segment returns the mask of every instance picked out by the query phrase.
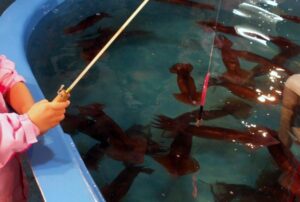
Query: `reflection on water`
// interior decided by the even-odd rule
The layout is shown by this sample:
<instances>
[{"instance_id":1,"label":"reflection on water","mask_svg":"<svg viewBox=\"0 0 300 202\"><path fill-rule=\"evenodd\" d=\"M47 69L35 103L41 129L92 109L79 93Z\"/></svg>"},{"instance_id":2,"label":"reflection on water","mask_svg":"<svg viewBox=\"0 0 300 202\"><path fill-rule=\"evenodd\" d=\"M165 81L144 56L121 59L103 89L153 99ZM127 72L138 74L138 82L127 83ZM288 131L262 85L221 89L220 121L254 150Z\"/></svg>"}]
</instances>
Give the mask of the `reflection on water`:
<instances>
[{"instance_id":1,"label":"reflection on water","mask_svg":"<svg viewBox=\"0 0 300 202\"><path fill-rule=\"evenodd\" d=\"M289 123L294 122L298 110L293 110L298 104L298 95L284 88L284 84L289 77L299 72L298 61L300 50L298 43L299 35L295 29L299 26L300 19L297 15L297 0L261 0L253 1L217 0L213 1L159 0L150 2L106 52L93 68L72 92L72 104L62 124L65 132L71 134L86 164L99 188L108 201L264 201L296 201L300 192L298 161L299 152L298 127ZM133 11L140 2L120 0L110 1L92 1L72 0L63 4L47 15L35 29L28 44L28 57L35 75L47 98L55 97L56 88L62 84L70 84L82 69L98 52ZM201 103L202 85L207 70L211 72L206 103L204 107L202 124L199 128L195 123L199 115L199 107ZM281 106L289 99L288 105Z\"/></svg>"}]
</instances>

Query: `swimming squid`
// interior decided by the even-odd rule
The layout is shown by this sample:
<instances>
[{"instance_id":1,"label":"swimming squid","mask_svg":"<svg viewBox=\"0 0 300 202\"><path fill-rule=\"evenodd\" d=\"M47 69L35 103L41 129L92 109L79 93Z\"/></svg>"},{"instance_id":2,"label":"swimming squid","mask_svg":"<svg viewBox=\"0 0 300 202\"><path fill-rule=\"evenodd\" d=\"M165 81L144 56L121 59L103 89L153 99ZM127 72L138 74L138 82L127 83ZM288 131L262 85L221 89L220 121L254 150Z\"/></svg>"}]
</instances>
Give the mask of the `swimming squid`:
<instances>
[{"instance_id":1,"label":"swimming squid","mask_svg":"<svg viewBox=\"0 0 300 202\"><path fill-rule=\"evenodd\" d=\"M152 158L166 168L169 173L175 176L180 176L188 174L193 173L199 170L200 166L196 159L192 158L190 152L191 154L192 140L193 136L188 134L185 134L182 132L180 130L174 139L170 147L170 150L168 154L160 155L153 155Z\"/></svg>"},{"instance_id":2,"label":"swimming squid","mask_svg":"<svg viewBox=\"0 0 300 202\"><path fill-rule=\"evenodd\" d=\"M110 17L112 16L104 12L100 12L93 15L86 17L86 18L75 25L64 29L64 33L67 34L72 34L80 32L90 27L99 21L106 17Z\"/></svg>"},{"instance_id":3,"label":"swimming squid","mask_svg":"<svg viewBox=\"0 0 300 202\"><path fill-rule=\"evenodd\" d=\"M177 5L182 5L188 7L202 9L211 10L215 10L215 7L213 5L209 4L202 3L188 0L158 0L156 1L169 3Z\"/></svg>"},{"instance_id":4,"label":"swimming squid","mask_svg":"<svg viewBox=\"0 0 300 202\"><path fill-rule=\"evenodd\" d=\"M190 124L177 126L179 125L172 119L164 119L162 118L155 123L154 122L154 127L169 131L170 131L172 135L177 134L176 131L181 131L186 134L190 134L196 137L211 139L226 140L226 141L237 142L244 144L248 148L252 150L267 146L279 144L279 141L273 137L273 131L262 128L253 129L246 131L240 131L232 129L219 127L207 126L202 125L198 127Z\"/></svg>"},{"instance_id":5,"label":"swimming squid","mask_svg":"<svg viewBox=\"0 0 300 202\"><path fill-rule=\"evenodd\" d=\"M177 100L178 100L184 103L194 105L200 105L201 93L202 92L197 92L194 80L191 74L193 67L191 64L178 63L176 64L175 64L169 69L171 73L173 73L177 74L177 84L180 90L180 93L177 93L173 94Z\"/></svg>"},{"instance_id":6,"label":"swimming squid","mask_svg":"<svg viewBox=\"0 0 300 202\"><path fill-rule=\"evenodd\" d=\"M140 173L144 173L149 175L153 173L154 171L153 169L144 167L142 166L132 166L128 165L130 166L126 166L110 184L105 186L101 188L101 192L107 202L119 202L126 194L129 190L135 179Z\"/></svg>"}]
</instances>

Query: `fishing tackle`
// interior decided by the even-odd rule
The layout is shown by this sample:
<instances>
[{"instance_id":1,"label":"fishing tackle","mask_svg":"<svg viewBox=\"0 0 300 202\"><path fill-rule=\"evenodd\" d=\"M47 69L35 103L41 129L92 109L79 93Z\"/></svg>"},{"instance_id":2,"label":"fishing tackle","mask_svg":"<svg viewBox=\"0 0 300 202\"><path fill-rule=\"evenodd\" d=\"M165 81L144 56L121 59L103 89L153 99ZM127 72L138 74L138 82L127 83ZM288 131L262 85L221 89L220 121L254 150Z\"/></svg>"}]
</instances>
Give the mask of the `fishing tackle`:
<instances>
[{"instance_id":1,"label":"fishing tackle","mask_svg":"<svg viewBox=\"0 0 300 202\"><path fill-rule=\"evenodd\" d=\"M205 104L207 91L210 77L210 72L207 72L206 76L205 77L203 86L202 91L200 103L200 106L197 119L196 122L196 126L200 126L203 119L204 106Z\"/></svg>"},{"instance_id":2,"label":"fishing tackle","mask_svg":"<svg viewBox=\"0 0 300 202\"><path fill-rule=\"evenodd\" d=\"M53 99L53 102L61 102L66 101L69 97L72 90L75 86L91 68L96 62L103 54L113 42L123 31L133 19L142 9L148 2L150 0L143 0L143 1L140 5L125 22L117 31L105 45L98 53L93 59L83 70L73 82L65 91L64 86L62 84L58 91L58 95Z\"/></svg>"},{"instance_id":3,"label":"fishing tackle","mask_svg":"<svg viewBox=\"0 0 300 202\"><path fill-rule=\"evenodd\" d=\"M213 52L214 48L214 45L216 37L216 33L214 33L213 41L210 52L210 57L208 66L207 73L204 79L204 83L203 84L201 97L199 110L198 115L196 118L195 125L198 127L200 127L202 123L203 118L204 106L205 104L207 91L210 77L210 72L212 61ZM222 4L222 0L219 1L218 10L220 10ZM219 16L219 13L217 13L216 20L216 27L217 25L218 20Z\"/></svg>"}]
</instances>

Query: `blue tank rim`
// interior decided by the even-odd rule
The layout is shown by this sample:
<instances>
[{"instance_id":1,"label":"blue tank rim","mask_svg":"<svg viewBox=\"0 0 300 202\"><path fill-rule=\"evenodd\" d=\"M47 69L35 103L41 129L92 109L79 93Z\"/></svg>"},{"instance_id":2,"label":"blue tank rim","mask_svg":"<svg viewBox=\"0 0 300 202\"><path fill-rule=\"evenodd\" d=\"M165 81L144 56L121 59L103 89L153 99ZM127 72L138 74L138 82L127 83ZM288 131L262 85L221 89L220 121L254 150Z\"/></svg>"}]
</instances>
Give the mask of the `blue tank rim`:
<instances>
[{"instance_id":1,"label":"blue tank rim","mask_svg":"<svg viewBox=\"0 0 300 202\"><path fill-rule=\"evenodd\" d=\"M73 141L69 135L65 134L59 125L49 131L47 134L39 138L39 142L32 146L28 153L30 164L40 190L45 201L50 202L62 201L69 202L74 202L105 201L88 171L85 166ZM31 0L30 2L22 0L15 0L3 13L0 17L0 53L5 55L16 64L16 69L26 80L26 82L36 100L46 99L45 98L32 72L26 56L26 46L30 35L34 29L35 25L50 11L66 0Z\"/></svg>"}]
</instances>

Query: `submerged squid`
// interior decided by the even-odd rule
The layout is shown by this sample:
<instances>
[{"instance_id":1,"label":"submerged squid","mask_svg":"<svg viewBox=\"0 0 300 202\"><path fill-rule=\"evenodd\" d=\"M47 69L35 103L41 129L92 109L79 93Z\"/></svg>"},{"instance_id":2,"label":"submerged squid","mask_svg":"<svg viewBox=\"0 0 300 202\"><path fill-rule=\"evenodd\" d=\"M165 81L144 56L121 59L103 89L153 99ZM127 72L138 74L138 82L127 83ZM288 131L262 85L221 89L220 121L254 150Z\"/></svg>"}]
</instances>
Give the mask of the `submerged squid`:
<instances>
[{"instance_id":1,"label":"submerged squid","mask_svg":"<svg viewBox=\"0 0 300 202\"><path fill-rule=\"evenodd\" d=\"M269 59L270 63L269 62L267 66L264 64L267 60L262 61L263 57L260 58L260 61L265 62L256 66L251 70L254 74L255 77L258 76L268 73L272 70L280 69L284 71L285 73L289 75L293 74L294 73L284 67L283 66L287 60L299 54L300 53L300 49L298 45L293 43L289 40L283 37L271 36L269 36L271 42L278 46L281 50L281 52L276 55L271 59ZM234 27L230 26L226 26L218 22L214 21L199 21L198 24L202 27L203 27L205 31L211 31L220 32L231 35L241 37L236 31ZM262 38L258 35L251 33L244 33L250 36L264 40L266 39Z\"/></svg>"},{"instance_id":2,"label":"submerged squid","mask_svg":"<svg viewBox=\"0 0 300 202\"><path fill-rule=\"evenodd\" d=\"M258 188L254 188L250 186L241 184L235 184L219 183L219 182L212 185L212 190L215 200L215 202L229 202L233 201L246 202L283 202L283 201L287 202L291 202L293 201L289 201L290 197L288 192L284 190L282 190L280 186L272 187L270 188L273 189L277 189L271 192Z\"/></svg>"},{"instance_id":3,"label":"submerged squid","mask_svg":"<svg viewBox=\"0 0 300 202\"><path fill-rule=\"evenodd\" d=\"M203 111L203 114L202 119L205 120L209 120L218 118L230 115L238 119L245 119L249 117L251 113L252 106L239 99L232 99L234 98L225 100L225 104L213 110L209 110ZM183 127L189 124L191 124L195 122L199 114L199 110L198 109L193 111L184 113L174 118L173 119L167 116L163 115L158 115L156 121L166 121L170 120L175 122L177 128Z\"/></svg>"},{"instance_id":4,"label":"submerged squid","mask_svg":"<svg viewBox=\"0 0 300 202\"><path fill-rule=\"evenodd\" d=\"M295 23L300 23L300 17L299 16L285 15L280 15L281 17L287 20L289 20Z\"/></svg>"},{"instance_id":5,"label":"submerged squid","mask_svg":"<svg viewBox=\"0 0 300 202\"><path fill-rule=\"evenodd\" d=\"M146 168L141 166L126 166L126 168L120 172L118 176L108 185L107 185L102 188L101 187L101 192L107 202L119 202L126 194L129 190L135 179L140 173L152 174L154 170L150 168Z\"/></svg>"},{"instance_id":6,"label":"submerged squid","mask_svg":"<svg viewBox=\"0 0 300 202\"><path fill-rule=\"evenodd\" d=\"M170 150L168 154L160 155L156 155L152 156L152 158L166 168L169 173L175 176L180 176L196 172L200 168L199 163L195 159L190 156L192 145L192 140L193 136L188 134L184 134L183 132L178 132L171 145Z\"/></svg>"},{"instance_id":7,"label":"submerged squid","mask_svg":"<svg viewBox=\"0 0 300 202\"><path fill-rule=\"evenodd\" d=\"M279 167L283 174L280 176L279 181L280 185L291 192L299 197L300 197L300 163L298 160L290 150L284 144L280 143L281 144L269 146L268 149L269 152L276 163L278 167ZM278 138L278 134L274 133L274 137Z\"/></svg>"},{"instance_id":8,"label":"submerged squid","mask_svg":"<svg viewBox=\"0 0 300 202\"><path fill-rule=\"evenodd\" d=\"M177 5L182 5L188 7L202 9L211 10L215 10L215 7L214 6L210 4L200 3L195 1L185 0L157 0L157 1L169 3Z\"/></svg>"},{"instance_id":9,"label":"submerged squid","mask_svg":"<svg viewBox=\"0 0 300 202\"><path fill-rule=\"evenodd\" d=\"M227 70L226 72L222 74L222 78L223 78L232 83L238 84L242 84L249 83L249 82L253 75L253 73L249 71L245 70L240 67L239 57L234 49L232 49L233 43L223 35L217 35L214 42L214 46L220 49L223 62Z\"/></svg>"},{"instance_id":10,"label":"submerged squid","mask_svg":"<svg viewBox=\"0 0 300 202\"><path fill-rule=\"evenodd\" d=\"M221 23L214 21L198 21L197 24L202 27L205 31L210 32L214 31L216 32L220 32L236 36L239 36L234 28L235 27L230 26L226 26Z\"/></svg>"},{"instance_id":11,"label":"submerged squid","mask_svg":"<svg viewBox=\"0 0 300 202\"><path fill-rule=\"evenodd\" d=\"M160 118L154 125L155 127L172 132L172 134L177 134L173 132L181 131L186 134L190 134L196 137L206 138L211 139L225 140L233 142L238 142L243 144L247 147L251 149L257 149L265 146L269 146L279 144L279 141L273 137L273 131L263 128L252 129L248 131L239 131L227 128L216 127L208 126L203 125L198 127L190 124L178 126L176 122L172 119L167 119Z\"/></svg>"},{"instance_id":12,"label":"submerged squid","mask_svg":"<svg viewBox=\"0 0 300 202\"><path fill-rule=\"evenodd\" d=\"M244 86L237 85L230 82L225 81L221 79L217 79L211 78L210 82L210 86L215 85L221 86L227 88L232 93L237 96L254 102L262 104L276 104L280 103L281 99L281 94L275 90L272 90L271 92L264 94L260 89L252 87Z\"/></svg>"},{"instance_id":13,"label":"submerged squid","mask_svg":"<svg viewBox=\"0 0 300 202\"><path fill-rule=\"evenodd\" d=\"M64 33L67 34L71 34L80 32L90 27L99 21L106 17L110 17L112 16L104 12L100 12L93 15L87 17L83 20L79 22L79 23L75 25L64 29Z\"/></svg>"},{"instance_id":14,"label":"submerged squid","mask_svg":"<svg viewBox=\"0 0 300 202\"><path fill-rule=\"evenodd\" d=\"M81 53L81 57L87 62L91 61L109 40L115 34L116 30L112 28L105 28L101 29L102 28L98 29L97 33L91 36L88 36L78 41L77 42L77 46L78 46L82 49ZM152 32L140 30L133 30L131 31L127 31L122 34L119 39L123 39L122 38L135 36L136 37L147 37L149 40L150 38L153 40L158 40L158 37L153 34Z\"/></svg>"},{"instance_id":15,"label":"submerged squid","mask_svg":"<svg viewBox=\"0 0 300 202\"><path fill-rule=\"evenodd\" d=\"M294 43L288 39L280 36L272 36L271 38L270 36L270 41L280 48L280 53L277 54L270 59L274 64L278 65L278 68L273 68L274 70L279 69L277 70L283 71L287 74L290 75L294 74L293 72L283 66L289 59L296 56L300 54L300 47L299 45ZM267 73L271 70L266 66L262 65L258 65L254 67L252 71L254 72L255 76L259 76Z\"/></svg>"},{"instance_id":16,"label":"submerged squid","mask_svg":"<svg viewBox=\"0 0 300 202\"><path fill-rule=\"evenodd\" d=\"M174 95L176 99L184 103L194 105L200 105L201 92L197 92L194 80L192 76L190 75L192 70L193 70L193 66L190 64L177 63L170 68L170 72L173 73L177 74L177 83L180 90L180 93L175 93Z\"/></svg>"},{"instance_id":17,"label":"submerged squid","mask_svg":"<svg viewBox=\"0 0 300 202\"><path fill-rule=\"evenodd\" d=\"M105 154L106 146L107 145L104 145L97 143L84 155L83 160L87 168L94 170L98 170L99 164L99 162Z\"/></svg>"},{"instance_id":18,"label":"submerged squid","mask_svg":"<svg viewBox=\"0 0 300 202\"><path fill-rule=\"evenodd\" d=\"M223 78L233 83L239 84L248 83L253 77L258 75L258 71L265 74L273 69L280 69L284 70L288 73L291 73L287 69L279 65L277 61L271 60L251 52L246 51L238 50L232 48L233 44L230 40L223 35L217 35L215 41L215 46L221 50L223 62L227 68L227 72L222 75ZM249 71L244 70L240 68L239 58L252 62L258 63L260 66L260 68L255 68Z\"/></svg>"},{"instance_id":19,"label":"submerged squid","mask_svg":"<svg viewBox=\"0 0 300 202\"><path fill-rule=\"evenodd\" d=\"M105 145L105 153L111 157L111 158L129 163L142 163L144 160L144 156L147 150L147 141L144 137L138 136L128 136L118 124L103 111L104 106L100 104L97 103L78 107L80 112L78 116L86 119L93 123L85 127L78 128L79 131L86 134L99 141L104 148Z\"/></svg>"}]
</instances>

